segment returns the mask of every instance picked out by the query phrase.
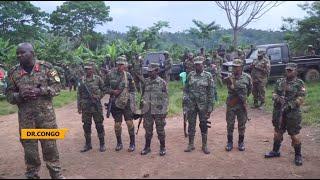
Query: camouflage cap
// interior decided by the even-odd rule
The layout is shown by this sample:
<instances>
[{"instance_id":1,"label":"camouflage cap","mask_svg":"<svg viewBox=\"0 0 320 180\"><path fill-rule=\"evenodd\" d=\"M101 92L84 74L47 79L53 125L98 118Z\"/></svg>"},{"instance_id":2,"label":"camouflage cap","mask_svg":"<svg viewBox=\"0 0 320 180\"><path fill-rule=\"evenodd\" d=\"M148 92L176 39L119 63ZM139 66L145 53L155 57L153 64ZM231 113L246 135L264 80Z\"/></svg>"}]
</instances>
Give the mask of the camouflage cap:
<instances>
[{"instance_id":1,"label":"camouflage cap","mask_svg":"<svg viewBox=\"0 0 320 180\"><path fill-rule=\"evenodd\" d=\"M265 55L265 50L258 50L258 56L262 56Z\"/></svg>"},{"instance_id":2,"label":"camouflage cap","mask_svg":"<svg viewBox=\"0 0 320 180\"><path fill-rule=\"evenodd\" d=\"M117 59L116 64L118 64L127 65L127 61L125 57L121 56L120 55Z\"/></svg>"},{"instance_id":3,"label":"camouflage cap","mask_svg":"<svg viewBox=\"0 0 320 180\"><path fill-rule=\"evenodd\" d=\"M308 48L313 48L313 45L308 45Z\"/></svg>"},{"instance_id":4,"label":"camouflage cap","mask_svg":"<svg viewBox=\"0 0 320 180\"><path fill-rule=\"evenodd\" d=\"M232 66L243 66L243 63L241 59L237 59L237 58L233 60Z\"/></svg>"},{"instance_id":5,"label":"camouflage cap","mask_svg":"<svg viewBox=\"0 0 320 180\"><path fill-rule=\"evenodd\" d=\"M194 58L194 64L202 64L204 61L205 60L203 56L198 56Z\"/></svg>"},{"instance_id":6,"label":"camouflage cap","mask_svg":"<svg viewBox=\"0 0 320 180\"><path fill-rule=\"evenodd\" d=\"M106 57L107 58L111 58L111 55L110 54L106 54L105 58Z\"/></svg>"},{"instance_id":7,"label":"camouflage cap","mask_svg":"<svg viewBox=\"0 0 320 180\"><path fill-rule=\"evenodd\" d=\"M169 52L168 51L164 51L163 54L165 54L169 55Z\"/></svg>"},{"instance_id":8,"label":"camouflage cap","mask_svg":"<svg viewBox=\"0 0 320 180\"><path fill-rule=\"evenodd\" d=\"M297 64L295 63L289 63L287 64L285 69L289 69L294 70L297 68Z\"/></svg>"},{"instance_id":9,"label":"camouflage cap","mask_svg":"<svg viewBox=\"0 0 320 180\"><path fill-rule=\"evenodd\" d=\"M159 68L160 66L160 64L158 63L151 63L148 65L148 69L147 70L149 71L153 71Z\"/></svg>"}]
</instances>

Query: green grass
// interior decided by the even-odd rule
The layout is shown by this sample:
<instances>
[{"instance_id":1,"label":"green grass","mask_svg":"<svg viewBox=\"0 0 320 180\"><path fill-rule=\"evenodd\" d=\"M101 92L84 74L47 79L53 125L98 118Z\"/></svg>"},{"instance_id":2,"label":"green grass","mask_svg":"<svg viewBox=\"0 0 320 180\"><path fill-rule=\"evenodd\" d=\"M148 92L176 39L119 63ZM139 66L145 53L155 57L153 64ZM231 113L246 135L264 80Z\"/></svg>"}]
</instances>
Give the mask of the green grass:
<instances>
[{"instance_id":1,"label":"green grass","mask_svg":"<svg viewBox=\"0 0 320 180\"><path fill-rule=\"evenodd\" d=\"M75 101L76 99L76 95L77 95L75 91L70 92L68 91L62 90L64 91L61 91L59 96L54 97L53 104L55 108L59 108L64 106L65 105ZM8 103L5 99L6 98L1 98L0 101L0 116L2 115L6 115L15 113L19 110L18 109L16 105L12 105Z\"/></svg>"}]
</instances>

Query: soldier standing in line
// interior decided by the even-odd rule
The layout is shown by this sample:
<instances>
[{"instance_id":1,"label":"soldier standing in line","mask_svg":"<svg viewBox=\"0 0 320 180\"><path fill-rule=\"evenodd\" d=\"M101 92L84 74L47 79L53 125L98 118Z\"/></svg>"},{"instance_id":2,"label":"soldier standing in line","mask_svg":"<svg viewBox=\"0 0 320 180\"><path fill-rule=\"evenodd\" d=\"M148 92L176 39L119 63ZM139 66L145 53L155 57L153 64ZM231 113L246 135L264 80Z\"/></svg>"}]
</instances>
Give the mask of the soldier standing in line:
<instances>
[{"instance_id":1,"label":"soldier standing in line","mask_svg":"<svg viewBox=\"0 0 320 180\"><path fill-rule=\"evenodd\" d=\"M195 68L193 57L194 59L193 54L194 53L189 52L188 55L188 60L187 58L184 62L184 67L185 71L187 74L187 75L192 71L194 71L194 66Z\"/></svg>"},{"instance_id":2,"label":"soldier standing in line","mask_svg":"<svg viewBox=\"0 0 320 180\"><path fill-rule=\"evenodd\" d=\"M209 72L204 71L203 66L204 58L201 56L199 56L194 59L195 67L195 71L191 71L188 76L184 90L184 100L188 106L187 118L188 120L188 131L189 143L187 148L184 152L190 152L195 149L194 144L194 139L196 128L195 130L197 114L199 117L201 134L202 136L202 151L206 154L210 154L207 145L207 139L208 127L207 123L211 113L213 110L213 102L214 98L213 91L213 78Z\"/></svg>"},{"instance_id":3,"label":"soldier standing in line","mask_svg":"<svg viewBox=\"0 0 320 180\"><path fill-rule=\"evenodd\" d=\"M307 50L305 54L307 55L305 56L315 56L315 51L313 45L308 45L308 46Z\"/></svg>"},{"instance_id":4,"label":"soldier standing in line","mask_svg":"<svg viewBox=\"0 0 320 180\"><path fill-rule=\"evenodd\" d=\"M146 132L145 136L146 142L144 149L141 151L141 155L145 155L151 152L150 146L153 133L153 125L155 122L159 141L160 143L160 150L159 155L163 157L166 153L165 144L165 132L164 128L166 124L166 120L165 119L167 114L169 101L168 97L168 93L167 84L163 79L159 77L159 68L160 64L156 63L151 63L148 68L148 71L150 75L145 81L143 91L143 110L147 112L144 115L144 119L143 124Z\"/></svg>"},{"instance_id":5,"label":"soldier standing in line","mask_svg":"<svg viewBox=\"0 0 320 180\"><path fill-rule=\"evenodd\" d=\"M117 140L117 145L115 149L116 151L120 151L123 147L121 135L122 131L122 126L121 128L122 120L123 115L127 125L130 138L130 144L128 150L129 152L133 152L135 149L135 138L133 118L133 113L130 107L130 93L135 93L135 85L132 77L130 73L125 70L127 62L125 57L121 56L117 58L117 62L118 68L112 69L110 73L106 77L105 84L106 94L110 94L110 98L116 98L112 103L111 113L115 121L114 129Z\"/></svg>"},{"instance_id":6,"label":"soldier standing in line","mask_svg":"<svg viewBox=\"0 0 320 180\"><path fill-rule=\"evenodd\" d=\"M266 86L268 81L268 77L270 72L270 60L264 57L266 51L260 50L258 52L258 58L253 60L253 62L251 65L251 75L253 83L252 96L253 94L254 103L253 108L257 108L262 109L265 103L265 96ZM260 105L259 103L260 100Z\"/></svg>"},{"instance_id":7,"label":"soldier standing in line","mask_svg":"<svg viewBox=\"0 0 320 180\"><path fill-rule=\"evenodd\" d=\"M141 92L141 84L143 79L142 68L142 60L141 55L140 57L138 53L135 53L134 56L132 64L132 75L134 79L135 84L138 92Z\"/></svg>"},{"instance_id":8,"label":"soldier standing in line","mask_svg":"<svg viewBox=\"0 0 320 180\"><path fill-rule=\"evenodd\" d=\"M226 113L227 129L227 137L228 143L227 141L226 151L231 151L233 147L233 133L234 129L235 119L237 116L238 124L238 131L239 135L238 148L241 152L245 150L244 144L245 126L248 119L247 110L247 98L250 94L252 89L252 81L250 75L243 72L243 61L239 59L235 59L233 62L233 71L232 75L223 80L227 83L228 92L228 96L226 101L227 107Z\"/></svg>"},{"instance_id":9,"label":"soldier standing in line","mask_svg":"<svg viewBox=\"0 0 320 180\"><path fill-rule=\"evenodd\" d=\"M288 63L286 67L286 78L280 78L276 83L274 88L273 97L274 105L272 123L274 127L274 137L273 150L266 154L264 158L280 157L280 147L283 140L283 135L287 129L289 135L291 136L292 143L291 143L294 148L295 152L295 163L298 167L302 165L301 144L301 139L299 135L300 134L302 117L300 108L304 101L304 98L306 94L306 91L303 80L297 78L297 64L293 63Z\"/></svg>"},{"instance_id":10,"label":"soldier standing in line","mask_svg":"<svg viewBox=\"0 0 320 180\"><path fill-rule=\"evenodd\" d=\"M18 45L16 55L21 64L18 64L11 69L8 74L8 86L6 90L7 101L11 104L16 104L18 107L19 132L23 129L57 129L56 118L52 102L53 97L58 95L60 90L60 79L57 72L50 63L42 61L36 60L33 46L29 43L22 43ZM38 179L40 178L38 174L40 170L41 164L38 148L38 140L20 139L24 150L26 170L25 177L32 179ZM61 168L59 160L59 154L56 143L56 140L40 140L43 157L52 179L60 179L64 178L61 172Z\"/></svg>"},{"instance_id":11,"label":"soldier standing in line","mask_svg":"<svg viewBox=\"0 0 320 180\"><path fill-rule=\"evenodd\" d=\"M92 117L94 120L100 143L100 152L106 151L104 136L105 136L103 121L104 120L102 107L101 100L104 96L104 82L100 76L94 74L94 69L93 64L87 64L84 68L86 72L86 75L82 77L80 81L80 85L78 89L77 97L77 101L78 113L82 114L82 118L84 134L86 142L84 147L80 152L85 152L92 149L91 138L91 131Z\"/></svg>"},{"instance_id":12,"label":"soldier standing in line","mask_svg":"<svg viewBox=\"0 0 320 180\"><path fill-rule=\"evenodd\" d=\"M164 66L164 79L168 84L170 80L171 66L172 68L172 60L170 56L169 58L169 53L168 51L164 51L164 53L163 53L165 57Z\"/></svg>"}]
</instances>

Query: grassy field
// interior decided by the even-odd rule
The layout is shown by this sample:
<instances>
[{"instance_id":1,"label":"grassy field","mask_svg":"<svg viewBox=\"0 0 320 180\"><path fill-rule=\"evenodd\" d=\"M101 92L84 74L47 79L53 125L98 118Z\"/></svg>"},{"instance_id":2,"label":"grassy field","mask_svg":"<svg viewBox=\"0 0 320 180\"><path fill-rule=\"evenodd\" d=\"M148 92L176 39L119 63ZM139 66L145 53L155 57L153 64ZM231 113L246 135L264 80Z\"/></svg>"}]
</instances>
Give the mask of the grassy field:
<instances>
[{"instance_id":1,"label":"grassy field","mask_svg":"<svg viewBox=\"0 0 320 180\"><path fill-rule=\"evenodd\" d=\"M310 83L306 84L307 94L303 108L302 106L303 118L303 125L320 125L320 112L318 108L320 107L320 83ZM173 116L178 114L182 114L182 91L183 85L179 82L169 82L169 116ZM76 100L76 92L62 91L59 96L54 98L54 107L57 108L61 107L67 104ZM17 107L9 104L5 99L0 99L0 115L11 114L17 112ZM218 100L215 104L215 108L219 107L225 104L225 101L227 96L227 92L226 87L218 87L217 92L218 90ZM266 101L266 106L265 110L272 113L272 98L273 84L268 84L267 88ZM251 106L253 102L251 94L249 100L249 105Z\"/></svg>"},{"instance_id":2,"label":"grassy field","mask_svg":"<svg viewBox=\"0 0 320 180\"><path fill-rule=\"evenodd\" d=\"M67 104L75 101L76 99L76 92L74 91L71 92L67 91L63 90L65 91L60 92L60 95L55 97L53 103L55 108L58 108L63 106ZM3 115L11 114L17 112L17 110L18 110L16 105L12 105L7 102L3 97L1 100L0 98L0 116Z\"/></svg>"}]
</instances>

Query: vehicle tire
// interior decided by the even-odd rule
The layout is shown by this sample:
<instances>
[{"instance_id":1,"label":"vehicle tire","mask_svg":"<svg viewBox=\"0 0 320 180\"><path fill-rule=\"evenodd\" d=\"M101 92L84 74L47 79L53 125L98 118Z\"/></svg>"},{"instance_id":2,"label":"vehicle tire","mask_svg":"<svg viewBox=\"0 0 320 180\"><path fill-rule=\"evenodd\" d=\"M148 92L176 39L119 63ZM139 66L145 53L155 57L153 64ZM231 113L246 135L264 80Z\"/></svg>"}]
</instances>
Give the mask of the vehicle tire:
<instances>
[{"instance_id":1,"label":"vehicle tire","mask_svg":"<svg viewBox=\"0 0 320 180\"><path fill-rule=\"evenodd\" d=\"M305 81L308 82L319 81L320 77L320 74L318 70L314 69L309 69L305 75Z\"/></svg>"}]
</instances>

